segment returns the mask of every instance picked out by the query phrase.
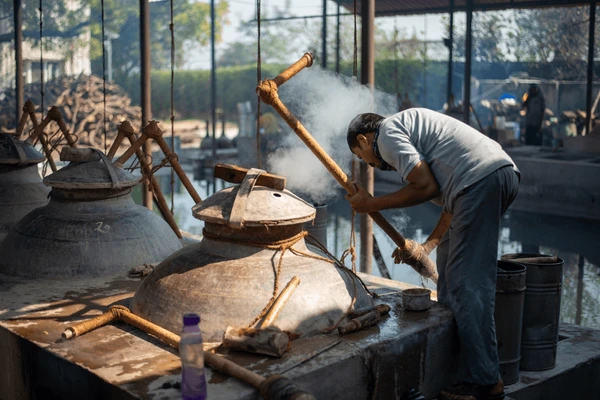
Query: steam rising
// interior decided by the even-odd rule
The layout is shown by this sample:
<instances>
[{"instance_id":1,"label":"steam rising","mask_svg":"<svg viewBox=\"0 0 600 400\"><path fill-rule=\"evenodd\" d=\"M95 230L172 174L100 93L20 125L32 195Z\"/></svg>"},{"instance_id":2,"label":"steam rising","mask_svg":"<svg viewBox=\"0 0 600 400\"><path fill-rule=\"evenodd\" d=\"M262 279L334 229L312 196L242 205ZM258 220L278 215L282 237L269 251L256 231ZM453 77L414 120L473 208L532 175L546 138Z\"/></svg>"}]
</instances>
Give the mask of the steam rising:
<instances>
[{"instance_id":1,"label":"steam rising","mask_svg":"<svg viewBox=\"0 0 600 400\"><path fill-rule=\"evenodd\" d=\"M304 70L284 84L279 90L281 99L324 149L349 176L352 155L347 146L346 133L349 122L359 113L374 112L384 115L389 115L397 111L396 97L382 92L376 92L374 97L370 90L356 81L316 67L312 67ZM289 189L297 192L317 204L327 203L339 195L337 189L339 185L316 157L287 125L283 128L287 135L282 135L283 139L274 153L270 155L268 162L270 171L287 177Z\"/></svg>"}]
</instances>

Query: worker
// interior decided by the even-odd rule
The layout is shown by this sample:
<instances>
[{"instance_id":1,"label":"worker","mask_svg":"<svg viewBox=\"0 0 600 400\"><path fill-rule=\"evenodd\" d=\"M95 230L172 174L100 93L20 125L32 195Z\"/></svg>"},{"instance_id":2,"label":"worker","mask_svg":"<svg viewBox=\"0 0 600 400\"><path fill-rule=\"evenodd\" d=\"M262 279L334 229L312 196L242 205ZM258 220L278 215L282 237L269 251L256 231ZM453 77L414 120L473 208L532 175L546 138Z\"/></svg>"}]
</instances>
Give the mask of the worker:
<instances>
[{"instance_id":1,"label":"worker","mask_svg":"<svg viewBox=\"0 0 600 400\"><path fill-rule=\"evenodd\" d=\"M386 118L374 113L360 114L351 121L347 133L347 141L352 153L374 168L399 174L403 187L396 192L374 197L357 184L357 193L346 196L355 212L364 213L412 206L431 201L443 207L440 223L449 222L449 228L442 238L430 241L424 248L429 253L437 244L438 301L451 309L456 319L464 374L458 382L442 392L442 399L463 400L504 399L503 383L500 377L494 321L494 309L497 269L497 255L500 219L516 196L520 178L515 164L497 143L464 123L443 114L423 108L411 108ZM396 263L401 262L399 248L393 254Z\"/></svg>"},{"instance_id":2,"label":"worker","mask_svg":"<svg viewBox=\"0 0 600 400\"><path fill-rule=\"evenodd\" d=\"M545 102L543 94L541 90L537 84L531 84L523 102L523 108L526 112L525 119L525 145L542 145L542 123L544 118L545 108Z\"/></svg>"}]
</instances>

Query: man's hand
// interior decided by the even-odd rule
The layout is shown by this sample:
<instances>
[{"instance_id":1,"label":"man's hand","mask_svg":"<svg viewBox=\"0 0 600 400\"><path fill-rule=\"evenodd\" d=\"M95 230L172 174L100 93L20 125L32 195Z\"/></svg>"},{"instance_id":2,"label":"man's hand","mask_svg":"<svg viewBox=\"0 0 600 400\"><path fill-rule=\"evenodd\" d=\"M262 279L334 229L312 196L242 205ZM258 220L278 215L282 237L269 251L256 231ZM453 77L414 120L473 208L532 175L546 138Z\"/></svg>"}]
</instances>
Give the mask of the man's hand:
<instances>
[{"instance_id":1,"label":"man's hand","mask_svg":"<svg viewBox=\"0 0 600 400\"><path fill-rule=\"evenodd\" d=\"M346 194L345 197L350 203L351 207L358 213L367 213L373 211L377 211L372 208L372 202L373 196L369 193L362 187L358 184L355 183L355 187L357 188L357 192L354 195Z\"/></svg>"}]
</instances>

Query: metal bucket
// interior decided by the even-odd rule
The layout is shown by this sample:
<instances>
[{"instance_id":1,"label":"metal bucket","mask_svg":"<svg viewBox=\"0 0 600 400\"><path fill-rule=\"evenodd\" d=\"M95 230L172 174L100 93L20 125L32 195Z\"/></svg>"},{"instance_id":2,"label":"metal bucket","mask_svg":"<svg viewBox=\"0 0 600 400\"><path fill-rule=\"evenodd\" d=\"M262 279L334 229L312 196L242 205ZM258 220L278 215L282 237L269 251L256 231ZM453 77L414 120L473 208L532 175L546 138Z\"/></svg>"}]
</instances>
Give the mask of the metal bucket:
<instances>
[{"instance_id":1,"label":"metal bucket","mask_svg":"<svg viewBox=\"0 0 600 400\"><path fill-rule=\"evenodd\" d=\"M524 265L506 261L498 261L498 267L494 314L499 358L500 372L505 385L517 382L519 377L519 365L521 354L520 345L523 319L524 299L526 287L526 269Z\"/></svg>"},{"instance_id":2,"label":"metal bucket","mask_svg":"<svg viewBox=\"0 0 600 400\"><path fill-rule=\"evenodd\" d=\"M309 232L309 234L316 238L320 243L327 247L327 224L328 220L327 215L327 204L319 205L314 205L316 211L316 215L313 221L306 222L304 225L304 229Z\"/></svg>"},{"instance_id":3,"label":"metal bucket","mask_svg":"<svg viewBox=\"0 0 600 400\"><path fill-rule=\"evenodd\" d=\"M524 314L522 336L520 370L538 371L551 369L555 367L559 328L563 261L558 257L558 262L550 263L522 263L527 269L525 298L524 303ZM538 257L551 257L547 255L528 253L504 254L501 259L519 262L519 259Z\"/></svg>"}]
</instances>

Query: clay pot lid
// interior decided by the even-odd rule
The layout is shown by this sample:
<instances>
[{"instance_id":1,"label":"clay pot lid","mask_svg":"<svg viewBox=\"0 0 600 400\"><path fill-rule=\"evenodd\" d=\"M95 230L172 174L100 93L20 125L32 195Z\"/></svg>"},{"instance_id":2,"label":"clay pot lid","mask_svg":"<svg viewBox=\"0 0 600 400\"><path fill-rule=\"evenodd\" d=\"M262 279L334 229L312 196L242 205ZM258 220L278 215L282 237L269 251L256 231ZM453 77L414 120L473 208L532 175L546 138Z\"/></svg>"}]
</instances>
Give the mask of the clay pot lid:
<instances>
[{"instance_id":1,"label":"clay pot lid","mask_svg":"<svg viewBox=\"0 0 600 400\"><path fill-rule=\"evenodd\" d=\"M69 165L46 177L43 181L46 185L62 189L125 189L134 186L140 182L141 178L137 177L121 168L114 166L107 158L104 154L97 150L91 149L69 149L65 148L63 151L68 150L72 157L68 160L86 160L84 161L72 161ZM64 160L62 152L61 159Z\"/></svg>"},{"instance_id":2,"label":"clay pot lid","mask_svg":"<svg viewBox=\"0 0 600 400\"><path fill-rule=\"evenodd\" d=\"M19 165L25 165L36 164L45 160L44 156L39 152L29 143L16 139L12 134L0 133L0 164Z\"/></svg>"},{"instance_id":3,"label":"clay pot lid","mask_svg":"<svg viewBox=\"0 0 600 400\"><path fill-rule=\"evenodd\" d=\"M252 227L292 225L303 223L314 219L316 211L312 206L288 190L278 190L263 186L254 186L248 196L243 215L243 227ZM232 186L224 189L214 194L192 208L193 217L207 222L225 225L230 225L231 211L241 186Z\"/></svg>"}]
</instances>

